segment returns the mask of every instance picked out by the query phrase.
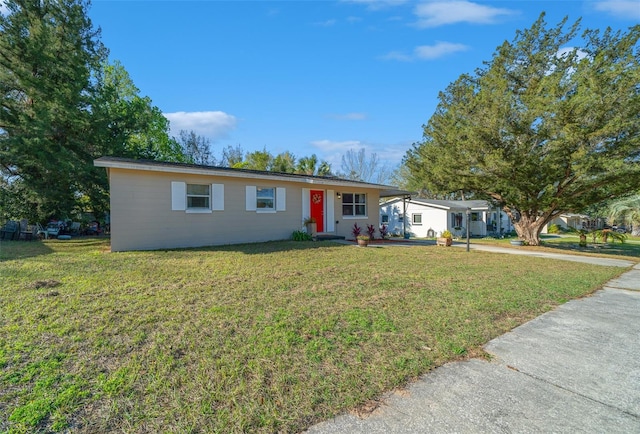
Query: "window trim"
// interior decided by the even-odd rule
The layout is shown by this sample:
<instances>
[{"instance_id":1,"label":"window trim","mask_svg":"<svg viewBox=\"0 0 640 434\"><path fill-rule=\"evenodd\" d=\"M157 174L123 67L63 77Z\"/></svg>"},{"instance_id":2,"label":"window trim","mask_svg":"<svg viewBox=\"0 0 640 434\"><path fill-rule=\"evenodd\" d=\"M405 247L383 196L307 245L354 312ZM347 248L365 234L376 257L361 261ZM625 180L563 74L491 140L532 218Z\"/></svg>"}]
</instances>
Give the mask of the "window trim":
<instances>
[{"instance_id":1,"label":"window trim","mask_svg":"<svg viewBox=\"0 0 640 434\"><path fill-rule=\"evenodd\" d=\"M282 187L268 186L262 186L248 185L244 187L246 192L245 199L245 210L247 211L259 213L275 213L277 212L286 211L286 188ZM258 189L272 189L274 193L273 202L273 208L258 208L258 198L257 193Z\"/></svg>"},{"instance_id":2,"label":"window trim","mask_svg":"<svg viewBox=\"0 0 640 434\"><path fill-rule=\"evenodd\" d=\"M420 226L423 224L422 217L422 213L412 213L412 225L416 226ZM420 221L418 222L416 222L416 217L419 217Z\"/></svg>"},{"instance_id":3,"label":"window trim","mask_svg":"<svg viewBox=\"0 0 640 434\"><path fill-rule=\"evenodd\" d=\"M263 213L276 213L276 187L256 186L256 212ZM271 207L259 207L258 204L260 200L269 200L273 203ZM273 194L269 197L260 197L259 192L263 190L271 190Z\"/></svg>"},{"instance_id":4,"label":"window trim","mask_svg":"<svg viewBox=\"0 0 640 434\"><path fill-rule=\"evenodd\" d=\"M184 181L172 181L170 190L171 196L171 211L179 211L191 214L211 213L214 211L224 211L224 184L215 184L217 183L208 184L188 183ZM187 185L207 185L209 189L209 208L187 208Z\"/></svg>"},{"instance_id":5,"label":"window trim","mask_svg":"<svg viewBox=\"0 0 640 434\"><path fill-rule=\"evenodd\" d=\"M211 213L212 193L212 188L211 184L204 184L186 183L186 207L185 211L188 213ZM189 206L189 197L194 198L207 198L207 206L197 207ZM206 186L208 194L197 194L189 193L189 186Z\"/></svg>"},{"instance_id":6,"label":"window trim","mask_svg":"<svg viewBox=\"0 0 640 434\"><path fill-rule=\"evenodd\" d=\"M367 193L343 192L342 195L341 205L342 219L368 219L368 214ZM344 214L344 206L351 206L352 208L353 214ZM364 207L364 214L355 214L358 206ZM356 202L356 195L364 196L364 202ZM352 196L352 202L345 202L346 198L350 195Z\"/></svg>"}]
</instances>

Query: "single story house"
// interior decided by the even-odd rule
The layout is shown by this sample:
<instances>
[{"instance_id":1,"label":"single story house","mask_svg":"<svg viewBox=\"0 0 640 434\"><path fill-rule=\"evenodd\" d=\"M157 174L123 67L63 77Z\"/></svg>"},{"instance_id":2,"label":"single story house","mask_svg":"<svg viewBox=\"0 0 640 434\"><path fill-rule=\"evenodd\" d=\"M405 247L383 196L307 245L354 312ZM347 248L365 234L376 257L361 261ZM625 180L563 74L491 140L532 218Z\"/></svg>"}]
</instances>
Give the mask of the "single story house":
<instances>
[{"instance_id":1,"label":"single story house","mask_svg":"<svg viewBox=\"0 0 640 434\"><path fill-rule=\"evenodd\" d=\"M110 188L111 251L145 250L245 243L289 239L295 230L302 230L304 220L310 217L316 218L318 235L332 235L350 238L354 222L363 228L370 224L379 226L378 207L380 198L406 194L390 186L327 177L280 173L110 157L103 157L94 161L95 166L107 168Z\"/></svg>"},{"instance_id":2,"label":"single story house","mask_svg":"<svg viewBox=\"0 0 640 434\"><path fill-rule=\"evenodd\" d=\"M585 230L602 229L604 226L604 220L600 218L592 218L589 216L584 214L568 213L563 213L553 219L543 228L542 233L547 233L550 225L554 224L565 230L571 229L580 230L584 229Z\"/></svg>"},{"instance_id":3,"label":"single story house","mask_svg":"<svg viewBox=\"0 0 640 434\"><path fill-rule=\"evenodd\" d=\"M512 230L512 225L507 215L483 200L437 200L412 198L408 200L394 198L381 203L380 208L380 223L388 226L389 233L399 235L408 233L412 236L422 238L440 236L445 230L449 230L455 237L466 237L466 212L470 210L469 221L470 236L483 237L489 234L502 234Z\"/></svg>"}]
</instances>

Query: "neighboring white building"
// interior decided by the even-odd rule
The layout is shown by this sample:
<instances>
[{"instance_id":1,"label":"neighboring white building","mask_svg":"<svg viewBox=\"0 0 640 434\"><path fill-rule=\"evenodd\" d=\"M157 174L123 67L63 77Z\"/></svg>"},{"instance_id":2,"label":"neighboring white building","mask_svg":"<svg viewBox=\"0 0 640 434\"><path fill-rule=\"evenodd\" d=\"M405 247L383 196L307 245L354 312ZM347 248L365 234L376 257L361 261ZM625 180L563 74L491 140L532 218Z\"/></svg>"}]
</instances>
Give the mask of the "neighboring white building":
<instances>
[{"instance_id":1,"label":"neighboring white building","mask_svg":"<svg viewBox=\"0 0 640 434\"><path fill-rule=\"evenodd\" d=\"M513 229L510 221L505 213L489 206L488 202L483 200L469 200L465 201L420 199L393 199L380 204L380 223L388 226L389 233L397 235L408 233L412 236L422 238L440 236L445 230L449 230L457 237L466 237L466 218L467 208L470 212L469 221L470 236L483 237L489 234L497 234L509 232Z\"/></svg>"},{"instance_id":2,"label":"neighboring white building","mask_svg":"<svg viewBox=\"0 0 640 434\"><path fill-rule=\"evenodd\" d=\"M604 224L604 219L592 219L589 215L570 213L564 213L553 219L543 228L542 233L548 233L548 227L552 224L558 225L560 227L565 230L570 229L580 230L583 229L587 230L598 229L602 229Z\"/></svg>"}]
</instances>

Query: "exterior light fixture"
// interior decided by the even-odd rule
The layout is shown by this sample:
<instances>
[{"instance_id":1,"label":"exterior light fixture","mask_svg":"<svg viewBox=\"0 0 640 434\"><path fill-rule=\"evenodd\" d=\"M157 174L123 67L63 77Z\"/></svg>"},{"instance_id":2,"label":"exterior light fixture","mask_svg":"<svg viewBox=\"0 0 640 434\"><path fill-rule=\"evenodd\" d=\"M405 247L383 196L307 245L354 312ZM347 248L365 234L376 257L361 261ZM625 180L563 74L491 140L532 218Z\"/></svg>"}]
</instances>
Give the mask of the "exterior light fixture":
<instances>
[{"instance_id":1,"label":"exterior light fixture","mask_svg":"<svg viewBox=\"0 0 640 434\"><path fill-rule=\"evenodd\" d=\"M339 192L337 192L337 198L340 199L341 197L341 193Z\"/></svg>"}]
</instances>

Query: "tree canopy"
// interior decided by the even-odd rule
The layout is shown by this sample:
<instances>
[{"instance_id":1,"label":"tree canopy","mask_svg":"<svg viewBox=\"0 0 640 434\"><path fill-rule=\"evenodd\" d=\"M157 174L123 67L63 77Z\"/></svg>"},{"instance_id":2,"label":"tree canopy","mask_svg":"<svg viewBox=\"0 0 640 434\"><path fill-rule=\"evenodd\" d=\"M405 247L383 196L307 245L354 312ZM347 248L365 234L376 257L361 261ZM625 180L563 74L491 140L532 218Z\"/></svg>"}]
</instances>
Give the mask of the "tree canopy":
<instances>
[{"instance_id":1,"label":"tree canopy","mask_svg":"<svg viewBox=\"0 0 640 434\"><path fill-rule=\"evenodd\" d=\"M640 181L640 54L638 47L640 26L631 27L628 32L587 30L578 38L580 21L566 28L566 18L555 27L547 27L543 13L531 28L517 32L515 39L500 46L491 60L473 74L463 74L439 95L439 103L434 114L424 127L424 139L406 153L403 163L408 167L413 184L434 192L467 191L501 206L510 217L519 236L534 245L539 244L539 234L545 224L561 213L581 210L592 204L637 192Z\"/></svg>"},{"instance_id":2,"label":"tree canopy","mask_svg":"<svg viewBox=\"0 0 640 434\"><path fill-rule=\"evenodd\" d=\"M0 15L0 173L0 192L2 196L2 217L25 217L39 222L52 217L68 217L70 213L89 210L99 215L108 208L108 186L105 170L93 167L93 159L103 155L183 161L184 157L180 147L168 134L169 122L147 96L143 98L120 63L109 64L106 49L100 40L100 32L94 28L87 15L88 1L80 0L54 1L5 0L7 12Z\"/></svg>"},{"instance_id":3,"label":"tree canopy","mask_svg":"<svg viewBox=\"0 0 640 434\"><path fill-rule=\"evenodd\" d=\"M608 206L608 218L611 223L621 223L633 228L632 234L640 237L640 194L636 194L636 195L615 201Z\"/></svg>"},{"instance_id":4,"label":"tree canopy","mask_svg":"<svg viewBox=\"0 0 640 434\"><path fill-rule=\"evenodd\" d=\"M5 2L9 13L0 17L0 94L2 109L0 113L0 164L5 187L29 193L24 199L37 207L53 213L72 208L76 193L83 190L82 185L99 184L96 172L85 168L83 163L92 159L93 147L85 140L91 131L91 96L95 90L91 72L98 68L106 52L84 11L86 2L27 1L17 0Z\"/></svg>"}]
</instances>

